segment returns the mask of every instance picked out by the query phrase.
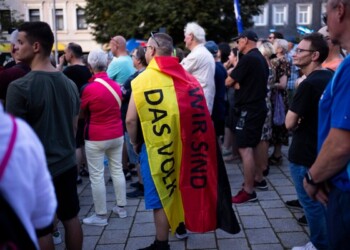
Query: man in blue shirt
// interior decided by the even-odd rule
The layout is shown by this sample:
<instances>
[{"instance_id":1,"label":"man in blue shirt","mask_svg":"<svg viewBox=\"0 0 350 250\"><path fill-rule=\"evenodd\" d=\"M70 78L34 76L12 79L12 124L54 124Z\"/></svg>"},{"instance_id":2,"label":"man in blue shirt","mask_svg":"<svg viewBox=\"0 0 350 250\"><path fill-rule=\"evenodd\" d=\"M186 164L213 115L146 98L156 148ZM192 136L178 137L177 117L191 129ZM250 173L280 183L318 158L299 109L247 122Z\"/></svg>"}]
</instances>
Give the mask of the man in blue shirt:
<instances>
[{"instance_id":1,"label":"man in blue shirt","mask_svg":"<svg viewBox=\"0 0 350 250\"><path fill-rule=\"evenodd\" d=\"M348 55L337 70L332 80L328 85L320 100L319 107L318 142L319 155L310 169L306 174L304 180L304 187L310 197L318 200L327 205L328 229L330 249L344 250L349 249L350 221L350 163L350 77L350 58ZM340 43L343 49L350 51L350 31L348 28L350 24L350 0L329 0L326 7L329 33L332 40ZM329 185L324 185L327 180Z\"/></svg>"},{"instance_id":2,"label":"man in blue shirt","mask_svg":"<svg viewBox=\"0 0 350 250\"><path fill-rule=\"evenodd\" d=\"M109 77L118 83L118 84L123 85L126 80L133 74L134 74L135 70L133 66L133 62L126 49L126 41L124 37L120 36L114 36L110 41L110 43L111 51L114 56L113 60L112 60L107 69L107 73Z\"/></svg>"}]
</instances>

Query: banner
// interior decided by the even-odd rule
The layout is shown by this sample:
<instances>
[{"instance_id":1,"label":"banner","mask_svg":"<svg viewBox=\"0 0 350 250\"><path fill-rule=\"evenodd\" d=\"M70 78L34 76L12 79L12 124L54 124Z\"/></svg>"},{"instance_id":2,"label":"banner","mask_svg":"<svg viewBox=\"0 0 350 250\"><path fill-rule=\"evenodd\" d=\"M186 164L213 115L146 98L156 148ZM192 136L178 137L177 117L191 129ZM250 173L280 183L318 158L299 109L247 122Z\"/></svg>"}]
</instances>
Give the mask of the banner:
<instances>
[{"instance_id":1,"label":"banner","mask_svg":"<svg viewBox=\"0 0 350 250\"><path fill-rule=\"evenodd\" d=\"M217 142L214 127L206 103L202 88L195 78L184 70L175 57L155 57L150 63L144 72L137 77L132 83L133 95L140 120L145 143L147 150L152 176L173 233L180 222L185 222L187 230L201 233L214 230L219 227L230 233L237 233L240 229L232 208L230 187L221 154Z\"/></svg>"}]
</instances>

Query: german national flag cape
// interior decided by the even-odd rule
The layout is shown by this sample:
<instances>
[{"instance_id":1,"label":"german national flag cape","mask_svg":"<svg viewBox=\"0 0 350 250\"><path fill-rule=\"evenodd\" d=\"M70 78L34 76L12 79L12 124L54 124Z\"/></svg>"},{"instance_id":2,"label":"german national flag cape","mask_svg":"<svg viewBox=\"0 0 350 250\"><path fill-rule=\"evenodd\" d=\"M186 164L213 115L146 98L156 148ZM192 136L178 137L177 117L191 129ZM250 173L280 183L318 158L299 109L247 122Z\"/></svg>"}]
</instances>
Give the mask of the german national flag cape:
<instances>
[{"instance_id":1,"label":"german national flag cape","mask_svg":"<svg viewBox=\"0 0 350 250\"><path fill-rule=\"evenodd\" d=\"M190 231L202 233L220 228L229 233L238 233L240 229L232 208L230 187L221 154L219 150L213 125L201 86L196 79L184 70L175 57L154 57L144 72L139 75L132 83L132 91L140 121L147 151L152 175L154 182L173 233L179 223L185 221L186 226Z\"/></svg>"}]
</instances>

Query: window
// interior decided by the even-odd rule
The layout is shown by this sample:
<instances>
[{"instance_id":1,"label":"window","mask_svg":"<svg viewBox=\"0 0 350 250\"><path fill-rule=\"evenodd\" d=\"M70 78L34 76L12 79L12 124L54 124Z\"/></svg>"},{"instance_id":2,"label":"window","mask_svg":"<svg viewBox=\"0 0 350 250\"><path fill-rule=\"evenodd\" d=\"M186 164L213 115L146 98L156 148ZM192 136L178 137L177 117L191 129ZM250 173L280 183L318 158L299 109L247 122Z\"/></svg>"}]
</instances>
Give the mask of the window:
<instances>
[{"instance_id":1,"label":"window","mask_svg":"<svg viewBox=\"0 0 350 250\"><path fill-rule=\"evenodd\" d=\"M255 26L266 26L268 23L268 5L265 5L260 8L261 12L261 14L256 16L253 16L253 21Z\"/></svg>"},{"instance_id":2,"label":"window","mask_svg":"<svg viewBox=\"0 0 350 250\"><path fill-rule=\"evenodd\" d=\"M56 29L59 30L64 30L64 25L63 10L61 9L56 9L55 17L56 25Z\"/></svg>"},{"instance_id":3,"label":"window","mask_svg":"<svg viewBox=\"0 0 350 250\"><path fill-rule=\"evenodd\" d=\"M36 21L40 21L40 13L39 9L30 9L29 12L29 21L32 22Z\"/></svg>"},{"instance_id":4,"label":"window","mask_svg":"<svg viewBox=\"0 0 350 250\"><path fill-rule=\"evenodd\" d=\"M277 4L273 5L273 25L285 25L287 24L288 16L288 5L286 4Z\"/></svg>"},{"instance_id":5,"label":"window","mask_svg":"<svg viewBox=\"0 0 350 250\"><path fill-rule=\"evenodd\" d=\"M302 25L307 25L311 24L312 16L312 4L297 4L296 20L297 24Z\"/></svg>"},{"instance_id":6,"label":"window","mask_svg":"<svg viewBox=\"0 0 350 250\"><path fill-rule=\"evenodd\" d=\"M77 26L78 31L79 30L82 30L87 29L87 25L85 17L85 13L84 9L80 8L76 9Z\"/></svg>"},{"instance_id":7,"label":"window","mask_svg":"<svg viewBox=\"0 0 350 250\"><path fill-rule=\"evenodd\" d=\"M11 11L9 10L0 10L0 30L10 30L11 26Z\"/></svg>"}]
</instances>

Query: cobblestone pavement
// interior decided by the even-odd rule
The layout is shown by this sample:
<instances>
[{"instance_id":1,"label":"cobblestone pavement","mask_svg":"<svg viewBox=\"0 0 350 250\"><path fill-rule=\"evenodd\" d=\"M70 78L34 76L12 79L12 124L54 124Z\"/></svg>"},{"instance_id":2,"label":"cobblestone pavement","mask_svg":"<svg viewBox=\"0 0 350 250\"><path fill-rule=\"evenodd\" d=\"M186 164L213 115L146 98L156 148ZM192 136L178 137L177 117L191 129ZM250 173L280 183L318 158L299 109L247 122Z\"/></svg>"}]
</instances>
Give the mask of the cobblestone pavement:
<instances>
[{"instance_id":1,"label":"cobblestone pavement","mask_svg":"<svg viewBox=\"0 0 350 250\"><path fill-rule=\"evenodd\" d=\"M191 234L187 240L179 240L170 234L170 245L172 250L197 249L219 249L224 250L228 249L241 250L275 250L288 249L297 245L303 245L308 242L308 235L307 228L299 225L296 220L302 215L300 211L294 211L285 207L284 202L296 198L295 190L289 173L287 160L284 156L282 166L276 167L272 165L269 175L266 179L270 188L266 191L257 191L258 201L239 205L232 205L242 229L239 234L231 235L219 230L203 234ZM147 246L154 241L155 233L152 211L144 210L144 199L129 199L126 208L128 212L128 217L123 219L119 218L111 212L115 199L112 183L108 181L108 172L106 176L107 186L107 207L109 211L109 224L104 227L82 225L84 236L84 242L83 249L95 249L99 250L110 249L118 250L122 249L133 250ZM79 216L81 220L94 212L89 178L83 177L83 184L78 186L81 209ZM241 162L226 164L227 171L231 186L233 196L240 190L243 180ZM60 243L55 249L65 249L64 243ZM132 191L129 187L131 182L127 181L127 192ZM61 224L59 224L60 231L64 237L64 231ZM285 156L288 148L284 148ZM138 180L134 176L133 181Z\"/></svg>"}]
</instances>

